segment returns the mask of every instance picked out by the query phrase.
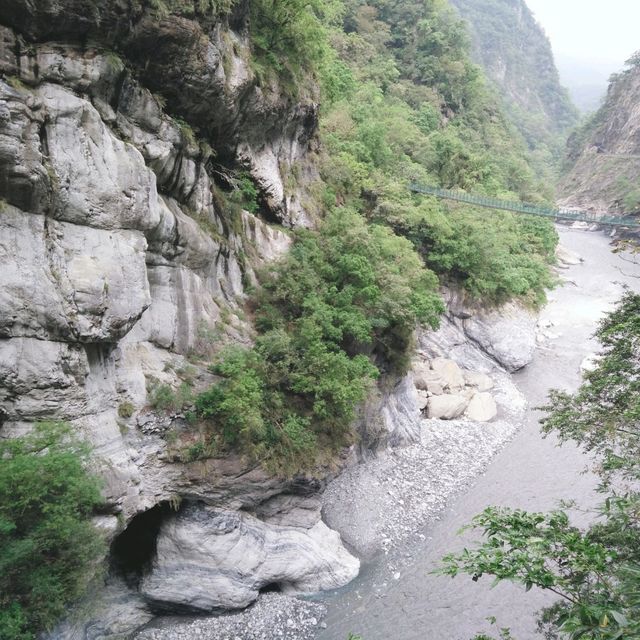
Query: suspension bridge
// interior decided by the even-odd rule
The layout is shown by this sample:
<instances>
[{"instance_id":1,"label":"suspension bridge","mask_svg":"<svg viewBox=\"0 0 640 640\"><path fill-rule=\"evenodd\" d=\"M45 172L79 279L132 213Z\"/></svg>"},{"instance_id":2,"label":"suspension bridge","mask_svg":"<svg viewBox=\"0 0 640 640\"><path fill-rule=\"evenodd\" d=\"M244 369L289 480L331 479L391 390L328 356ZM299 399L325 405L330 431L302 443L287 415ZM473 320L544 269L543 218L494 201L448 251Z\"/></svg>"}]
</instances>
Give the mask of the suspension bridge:
<instances>
[{"instance_id":1,"label":"suspension bridge","mask_svg":"<svg viewBox=\"0 0 640 640\"><path fill-rule=\"evenodd\" d=\"M548 207L517 201L502 200L463 192L416 184L410 184L410 190L415 193L433 196L439 198L487 208L510 211L514 213L548 218L558 221L577 221L601 225L619 227L640 228L640 221L630 217L623 217L607 215L602 216L584 211Z\"/></svg>"}]
</instances>

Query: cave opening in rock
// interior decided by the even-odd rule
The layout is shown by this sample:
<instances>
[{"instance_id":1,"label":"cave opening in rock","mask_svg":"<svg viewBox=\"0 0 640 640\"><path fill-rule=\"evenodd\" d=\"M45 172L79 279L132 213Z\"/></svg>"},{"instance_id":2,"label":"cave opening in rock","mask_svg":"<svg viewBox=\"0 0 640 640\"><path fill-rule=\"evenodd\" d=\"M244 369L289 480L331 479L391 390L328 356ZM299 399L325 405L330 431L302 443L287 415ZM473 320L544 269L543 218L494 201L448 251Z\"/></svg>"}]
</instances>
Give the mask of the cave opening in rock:
<instances>
[{"instance_id":1,"label":"cave opening in rock","mask_svg":"<svg viewBox=\"0 0 640 640\"><path fill-rule=\"evenodd\" d=\"M123 532L116 537L111 546L111 570L122 577L130 586L137 587L140 581L151 568L154 559L156 555L158 535L163 521L174 512L169 502L162 502L150 509L135 516Z\"/></svg>"},{"instance_id":2,"label":"cave opening in rock","mask_svg":"<svg viewBox=\"0 0 640 640\"><path fill-rule=\"evenodd\" d=\"M260 588L260 593L282 592L281 591L281 587L279 583L270 583Z\"/></svg>"}]
</instances>

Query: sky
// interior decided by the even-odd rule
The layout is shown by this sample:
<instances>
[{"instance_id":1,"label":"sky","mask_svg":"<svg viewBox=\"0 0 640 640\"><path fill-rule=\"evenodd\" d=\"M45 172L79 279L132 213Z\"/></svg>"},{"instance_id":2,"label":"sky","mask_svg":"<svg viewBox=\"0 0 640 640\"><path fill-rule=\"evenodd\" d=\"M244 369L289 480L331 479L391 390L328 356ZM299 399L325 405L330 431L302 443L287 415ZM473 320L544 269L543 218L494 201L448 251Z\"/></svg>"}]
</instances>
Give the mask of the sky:
<instances>
[{"instance_id":1,"label":"sky","mask_svg":"<svg viewBox=\"0 0 640 640\"><path fill-rule=\"evenodd\" d=\"M525 0L551 40L554 51L558 57L569 58L586 62L592 61L608 66L611 72L620 70L625 62L635 51L640 49L640 0Z\"/></svg>"}]
</instances>

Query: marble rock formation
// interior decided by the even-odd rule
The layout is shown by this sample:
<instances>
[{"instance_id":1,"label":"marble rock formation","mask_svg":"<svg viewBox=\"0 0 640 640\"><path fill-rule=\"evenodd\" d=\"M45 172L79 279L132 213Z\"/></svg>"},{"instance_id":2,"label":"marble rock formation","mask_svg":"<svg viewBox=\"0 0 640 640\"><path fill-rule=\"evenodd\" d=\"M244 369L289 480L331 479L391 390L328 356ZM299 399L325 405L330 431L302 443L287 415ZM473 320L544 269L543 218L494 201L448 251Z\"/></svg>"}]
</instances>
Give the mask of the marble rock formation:
<instances>
[{"instance_id":1,"label":"marble rock formation","mask_svg":"<svg viewBox=\"0 0 640 640\"><path fill-rule=\"evenodd\" d=\"M246 513L219 509L202 505L191 505L162 525L157 544L157 555L150 574L141 585L142 594L154 609L173 613L196 612L213 612L225 609L244 608L254 601L263 587L275 585L285 593L312 593L345 585L356 576L359 570L359 561L345 550L337 533L332 531L321 521L308 528L268 524Z\"/></svg>"}]
</instances>

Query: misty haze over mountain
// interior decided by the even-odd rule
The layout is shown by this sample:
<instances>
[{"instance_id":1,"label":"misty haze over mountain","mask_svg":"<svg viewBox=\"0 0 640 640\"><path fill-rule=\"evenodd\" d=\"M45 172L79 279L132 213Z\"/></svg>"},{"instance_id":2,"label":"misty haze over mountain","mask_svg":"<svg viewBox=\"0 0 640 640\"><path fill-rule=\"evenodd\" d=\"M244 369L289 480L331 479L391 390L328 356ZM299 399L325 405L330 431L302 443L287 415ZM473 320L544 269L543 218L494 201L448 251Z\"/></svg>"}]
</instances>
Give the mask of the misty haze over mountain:
<instances>
[{"instance_id":1,"label":"misty haze over mountain","mask_svg":"<svg viewBox=\"0 0 640 640\"><path fill-rule=\"evenodd\" d=\"M574 103L582 112L591 112L597 110L606 94L609 77L620 70L620 65L616 62L601 60L589 60L562 54L556 54L556 62L560 75L562 84L567 87Z\"/></svg>"},{"instance_id":2,"label":"misty haze over mountain","mask_svg":"<svg viewBox=\"0 0 640 640\"><path fill-rule=\"evenodd\" d=\"M610 75L622 70L625 62L640 46L640 37L636 28L640 21L640 3L624 0L609 0L604 11L603 3L599 0L525 0L550 39L563 84L568 88L575 103L583 112L597 109L606 92Z\"/></svg>"}]
</instances>

